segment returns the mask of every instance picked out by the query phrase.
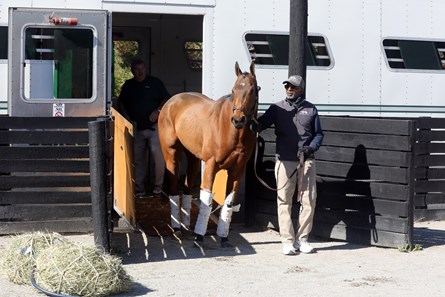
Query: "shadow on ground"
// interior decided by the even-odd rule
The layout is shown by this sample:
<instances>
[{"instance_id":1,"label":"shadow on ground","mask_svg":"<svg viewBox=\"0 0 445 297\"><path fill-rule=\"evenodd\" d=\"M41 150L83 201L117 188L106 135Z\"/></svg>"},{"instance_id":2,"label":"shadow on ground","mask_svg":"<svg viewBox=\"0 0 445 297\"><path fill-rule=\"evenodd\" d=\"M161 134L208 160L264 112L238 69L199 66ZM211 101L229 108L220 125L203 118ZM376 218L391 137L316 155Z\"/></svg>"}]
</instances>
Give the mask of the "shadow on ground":
<instances>
[{"instance_id":1,"label":"shadow on ground","mask_svg":"<svg viewBox=\"0 0 445 297\"><path fill-rule=\"evenodd\" d=\"M418 244L422 246L423 248L427 248L435 246L444 246L445 244L445 230L438 230L422 227L415 227L414 230L413 236L414 244Z\"/></svg>"},{"instance_id":2,"label":"shadow on ground","mask_svg":"<svg viewBox=\"0 0 445 297\"><path fill-rule=\"evenodd\" d=\"M197 248L193 243L193 238L192 234L186 235L180 238L170 235L149 236L142 232L114 232L112 235L112 253L122 257L123 264L131 264L149 262L165 261L189 259L208 257L214 257L244 255L256 253L253 247L254 243L249 243L245 238L240 235L240 231L246 232L246 227L235 227L231 229L229 236L230 241L234 247L233 249L224 249L220 247L217 235L206 235L204 245L204 249Z\"/></svg>"}]
</instances>

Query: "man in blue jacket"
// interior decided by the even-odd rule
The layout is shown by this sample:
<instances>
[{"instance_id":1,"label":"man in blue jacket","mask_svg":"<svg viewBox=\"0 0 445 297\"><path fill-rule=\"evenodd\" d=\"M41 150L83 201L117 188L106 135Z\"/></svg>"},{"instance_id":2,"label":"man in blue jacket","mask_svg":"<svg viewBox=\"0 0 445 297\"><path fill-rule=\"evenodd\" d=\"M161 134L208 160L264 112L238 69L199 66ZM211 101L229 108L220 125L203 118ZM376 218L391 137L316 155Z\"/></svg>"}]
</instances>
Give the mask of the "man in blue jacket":
<instances>
[{"instance_id":1,"label":"man in blue jacket","mask_svg":"<svg viewBox=\"0 0 445 297\"><path fill-rule=\"evenodd\" d=\"M275 175L278 189L277 194L278 217L281 241L283 245L283 254L288 255L294 255L299 251L303 253L313 253L313 248L308 242L308 237L312 229L317 194L316 189L316 170L314 152L318 150L324 137L319 118L317 109L315 105L305 100L304 95L305 81L300 75L293 75L283 82L286 92L286 99L271 105L258 120L259 126L257 130L262 131L273 124L275 128L276 140L276 152ZM301 187L297 198L301 204L297 232L295 232L291 218L292 202L295 191L299 186ZM297 169L300 174L295 174Z\"/></svg>"}]
</instances>

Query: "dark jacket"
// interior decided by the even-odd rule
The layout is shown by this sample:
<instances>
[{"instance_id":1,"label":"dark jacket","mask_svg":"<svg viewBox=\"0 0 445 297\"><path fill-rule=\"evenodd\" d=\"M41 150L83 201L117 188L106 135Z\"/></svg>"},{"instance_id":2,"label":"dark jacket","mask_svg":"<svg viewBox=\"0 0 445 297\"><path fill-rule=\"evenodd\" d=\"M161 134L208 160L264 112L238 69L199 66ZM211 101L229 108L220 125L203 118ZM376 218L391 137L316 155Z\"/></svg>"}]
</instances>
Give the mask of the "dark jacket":
<instances>
[{"instance_id":1,"label":"dark jacket","mask_svg":"<svg viewBox=\"0 0 445 297\"><path fill-rule=\"evenodd\" d=\"M149 121L149 117L152 112L158 109L163 101L168 99L170 96L163 83L160 79L152 76L147 76L144 81L140 82L137 81L133 78L126 81L123 86L118 100L124 106L129 118L137 124L137 130L143 130L148 129L155 124Z\"/></svg>"},{"instance_id":2,"label":"dark jacket","mask_svg":"<svg viewBox=\"0 0 445 297\"><path fill-rule=\"evenodd\" d=\"M298 104L287 99L276 103L270 106L263 115L259 117L258 122L261 124L259 130L263 130L269 127L273 124L275 125L276 143L276 155L279 160L284 161L297 161L299 151L305 146L310 146L314 152L318 150L322 143L324 135L321 127L317 109L314 104L304 100Z\"/></svg>"}]
</instances>

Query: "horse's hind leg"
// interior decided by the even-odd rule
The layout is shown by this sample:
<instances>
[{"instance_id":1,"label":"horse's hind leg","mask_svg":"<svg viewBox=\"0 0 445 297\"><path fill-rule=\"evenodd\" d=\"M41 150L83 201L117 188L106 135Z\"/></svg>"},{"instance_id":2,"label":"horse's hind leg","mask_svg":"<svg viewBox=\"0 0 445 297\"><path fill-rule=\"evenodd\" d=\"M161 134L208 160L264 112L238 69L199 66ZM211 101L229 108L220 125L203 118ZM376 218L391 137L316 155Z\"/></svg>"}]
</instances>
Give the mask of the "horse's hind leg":
<instances>
[{"instance_id":1,"label":"horse's hind leg","mask_svg":"<svg viewBox=\"0 0 445 297\"><path fill-rule=\"evenodd\" d=\"M171 226L176 234L179 234L180 227L179 196L178 186L179 168L179 161L180 155L182 151L182 145L178 142L177 142L169 146L162 146L164 156L166 164L166 174L169 188L168 192L170 205L171 219Z\"/></svg>"},{"instance_id":2,"label":"horse's hind leg","mask_svg":"<svg viewBox=\"0 0 445 297\"><path fill-rule=\"evenodd\" d=\"M186 176L182 198L181 209L181 217L183 226L186 230L190 230L190 217L192 205L191 206L192 200L192 193L194 184L197 176L199 172L200 164L200 160L190 153L191 152L186 151L187 161L187 171Z\"/></svg>"}]
</instances>

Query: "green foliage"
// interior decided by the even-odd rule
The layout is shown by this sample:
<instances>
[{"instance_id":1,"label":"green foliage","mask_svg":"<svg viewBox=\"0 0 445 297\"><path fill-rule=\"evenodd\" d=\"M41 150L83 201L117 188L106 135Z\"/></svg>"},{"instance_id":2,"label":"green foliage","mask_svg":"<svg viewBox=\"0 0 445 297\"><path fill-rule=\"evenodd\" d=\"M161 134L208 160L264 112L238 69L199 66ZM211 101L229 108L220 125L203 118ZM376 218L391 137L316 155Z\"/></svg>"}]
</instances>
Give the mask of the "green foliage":
<instances>
[{"instance_id":1,"label":"green foliage","mask_svg":"<svg viewBox=\"0 0 445 297\"><path fill-rule=\"evenodd\" d=\"M419 251L423 250L423 247L419 244L415 244L413 248L411 250L409 244L406 244L403 246L398 247L398 250L401 252L406 252L404 253Z\"/></svg>"},{"instance_id":2,"label":"green foliage","mask_svg":"<svg viewBox=\"0 0 445 297\"><path fill-rule=\"evenodd\" d=\"M116 98L119 94L122 86L125 81L133 77L130 68L132 60L138 57L139 51L138 41L117 41L119 40L113 42L114 48L114 67L113 78L114 80L112 96Z\"/></svg>"}]
</instances>

